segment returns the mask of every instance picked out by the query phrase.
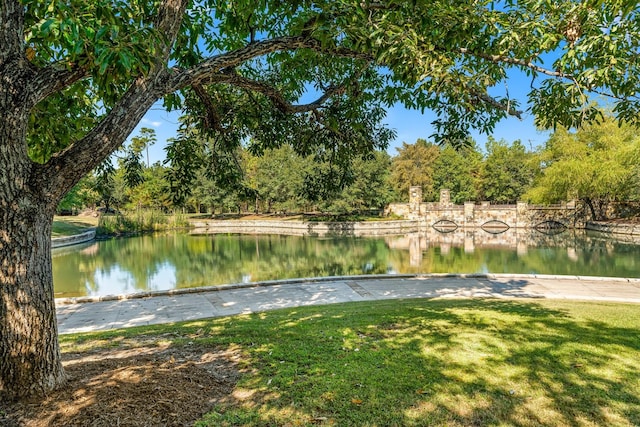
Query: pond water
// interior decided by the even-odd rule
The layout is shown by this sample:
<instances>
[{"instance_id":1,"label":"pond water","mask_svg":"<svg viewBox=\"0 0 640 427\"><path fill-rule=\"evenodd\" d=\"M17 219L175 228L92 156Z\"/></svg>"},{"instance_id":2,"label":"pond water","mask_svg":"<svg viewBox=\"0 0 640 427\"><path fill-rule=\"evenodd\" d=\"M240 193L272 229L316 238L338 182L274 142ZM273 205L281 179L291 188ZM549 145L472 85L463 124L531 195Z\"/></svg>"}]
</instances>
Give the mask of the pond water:
<instances>
[{"instance_id":1,"label":"pond water","mask_svg":"<svg viewBox=\"0 0 640 427\"><path fill-rule=\"evenodd\" d=\"M422 232L395 236L373 237L323 237L272 235L239 235L235 234L193 235L182 233L159 234L99 241L84 245L53 250L54 289L56 298L118 294L290 278L347 275L411 273L508 273L632 277L640 277L640 242L627 242L610 238L602 234L571 230L556 235L512 230L499 234L492 234L481 230L443 233L430 229Z\"/></svg>"}]
</instances>

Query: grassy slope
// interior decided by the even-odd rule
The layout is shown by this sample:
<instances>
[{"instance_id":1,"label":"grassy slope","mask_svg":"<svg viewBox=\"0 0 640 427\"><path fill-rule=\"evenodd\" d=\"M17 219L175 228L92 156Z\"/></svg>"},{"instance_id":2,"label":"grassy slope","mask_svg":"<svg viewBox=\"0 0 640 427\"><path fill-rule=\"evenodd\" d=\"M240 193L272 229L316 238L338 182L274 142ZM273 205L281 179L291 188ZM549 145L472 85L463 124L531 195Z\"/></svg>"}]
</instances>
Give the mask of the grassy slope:
<instances>
[{"instance_id":1,"label":"grassy slope","mask_svg":"<svg viewBox=\"0 0 640 427\"><path fill-rule=\"evenodd\" d=\"M55 216L52 229L52 237L60 237L79 234L92 227L96 227L98 223L98 217L88 217L65 216Z\"/></svg>"},{"instance_id":2,"label":"grassy slope","mask_svg":"<svg viewBox=\"0 0 640 427\"><path fill-rule=\"evenodd\" d=\"M407 300L309 307L188 323L61 337L64 351L83 351L102 346L126 346L129 339L144 337L145 342L196 348L226 347L241 348L247 372L237 386L235 397L205 416L198 426L263 426L324 425L355 426L508 425L523 426L640 425L640 305L555 301Z\"/></svg>"}]
</instances>

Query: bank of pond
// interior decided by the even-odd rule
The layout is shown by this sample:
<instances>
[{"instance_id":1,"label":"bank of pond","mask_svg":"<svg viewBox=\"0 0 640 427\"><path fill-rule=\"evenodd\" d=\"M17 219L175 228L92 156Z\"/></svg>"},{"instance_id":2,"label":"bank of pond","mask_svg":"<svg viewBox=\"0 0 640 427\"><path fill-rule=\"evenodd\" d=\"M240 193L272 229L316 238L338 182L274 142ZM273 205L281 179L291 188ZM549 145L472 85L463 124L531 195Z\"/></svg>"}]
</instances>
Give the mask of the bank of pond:
<instances>
[{"instance_id":1,"label":"bank of pond","mask_svg":"<svg viewBox=\"0 0 640 427\"><path fill-rule=\"evenodd\" d=\"M379 236L322 236L275 234L206 233L197 231L167 232L104 240L53 250L54 289L56 298L114 295L151 291L292 278L374 274L429 273L494 273L572 275L618 277L640 277L640 241L628 237L582 230L566 230L555 233L545 231L512 229L496 234L480 230L458 230L446 233L426 229L407 233Z\"/></svg>"}]
</instances>

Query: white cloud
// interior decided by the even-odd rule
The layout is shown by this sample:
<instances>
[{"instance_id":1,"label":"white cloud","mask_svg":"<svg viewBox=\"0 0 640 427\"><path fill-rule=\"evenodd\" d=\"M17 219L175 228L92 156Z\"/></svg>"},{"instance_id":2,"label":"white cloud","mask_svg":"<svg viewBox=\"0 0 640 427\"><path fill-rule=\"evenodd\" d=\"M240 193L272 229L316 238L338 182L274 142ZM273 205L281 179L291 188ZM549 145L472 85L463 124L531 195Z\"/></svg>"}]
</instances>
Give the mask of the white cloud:
<instances>
[{"instance_id":1,"label":"white cloud","mask_svg":"<svg viewBox=\"0 0 640 427\"><path fill-rule=\"evenodd\" d=\"M161 126L163 124L159 121L152 121L148 119L144 118L141 121L142 124L151 126L156 128Z\"/></svg>"}]
</instances>

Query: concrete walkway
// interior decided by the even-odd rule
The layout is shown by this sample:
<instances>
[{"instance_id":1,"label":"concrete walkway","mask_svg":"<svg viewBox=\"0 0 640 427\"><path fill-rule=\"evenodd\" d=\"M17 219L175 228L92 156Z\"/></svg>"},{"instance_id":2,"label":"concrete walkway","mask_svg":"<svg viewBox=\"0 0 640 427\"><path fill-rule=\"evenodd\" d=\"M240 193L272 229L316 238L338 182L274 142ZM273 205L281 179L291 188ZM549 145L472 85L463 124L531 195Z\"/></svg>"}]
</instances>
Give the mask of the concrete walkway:
<instances>
[{"instance_id":1,"label":"concrete walkway","mask_svg":"<svg viewBox=\"0 0 640 427\"><path fill-rule=\"evenodd\" d=\"M258 284L230 285L208 288L158 292L155 297L144 294L102 298L104 301L77 303L70 301L57 300L57 310L59 333L88 332L257 312L289 307L337 303L342 302L409 298L544 298L640 303L640 279L600 278L565 276L463 275L416 275L410 276L382 276L373 278L369 276L277 281Z\"/></svg>"}]
</instances>

